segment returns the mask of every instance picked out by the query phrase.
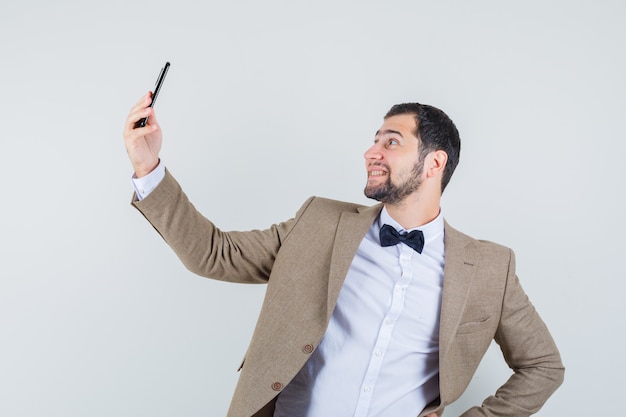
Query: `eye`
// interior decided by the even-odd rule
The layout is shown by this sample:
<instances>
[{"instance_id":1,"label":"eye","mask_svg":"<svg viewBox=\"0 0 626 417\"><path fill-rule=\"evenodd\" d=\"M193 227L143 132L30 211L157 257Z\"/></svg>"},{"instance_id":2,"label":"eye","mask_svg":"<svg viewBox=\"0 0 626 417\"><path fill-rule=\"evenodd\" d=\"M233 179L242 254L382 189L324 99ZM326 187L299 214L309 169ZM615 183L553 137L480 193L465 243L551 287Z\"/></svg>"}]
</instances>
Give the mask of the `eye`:
<instances>
[{"instance_id":1,"label":"eye","mask_svg":"<svg viewBox=\"0 0 626 417\"><path fill-rule=\"evenodd\" d=\"M399 143L397 139L393 138L389 138L387 142L387 146L398 145L398 143Z\"/></svg>"}]
</instances>

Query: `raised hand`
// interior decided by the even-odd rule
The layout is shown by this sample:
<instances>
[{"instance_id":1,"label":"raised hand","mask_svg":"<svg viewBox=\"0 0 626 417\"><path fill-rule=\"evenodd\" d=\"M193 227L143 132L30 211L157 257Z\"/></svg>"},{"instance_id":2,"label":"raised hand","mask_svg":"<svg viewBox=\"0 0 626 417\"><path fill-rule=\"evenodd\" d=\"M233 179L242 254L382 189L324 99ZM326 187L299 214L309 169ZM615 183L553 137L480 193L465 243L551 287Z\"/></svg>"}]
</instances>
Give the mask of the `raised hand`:
<instances>
[{"instance_id":1,"label":"raised hand","mask_svg":"<svg viewBox=\"0 0 626 417\"><path fill-rule=\"evenodd\" d=\"M152 100L152 93L148 91L132 108L126 120L124 128L124 138L125 146L135 172L136 177L140 178L146 175L156 168L159 162L159 154L162 143L162 132L155 115L153 108L148 107ZM148 121L145 127L134 128L136 122L143 117L148 117Z\"/></svg>"}]
</instances>

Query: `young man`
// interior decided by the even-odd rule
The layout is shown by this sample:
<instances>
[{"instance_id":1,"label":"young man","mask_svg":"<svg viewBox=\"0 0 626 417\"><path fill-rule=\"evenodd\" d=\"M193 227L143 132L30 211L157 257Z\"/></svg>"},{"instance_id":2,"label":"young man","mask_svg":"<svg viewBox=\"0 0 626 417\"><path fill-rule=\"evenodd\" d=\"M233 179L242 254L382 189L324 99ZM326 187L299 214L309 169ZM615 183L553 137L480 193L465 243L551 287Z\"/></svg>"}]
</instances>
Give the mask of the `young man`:
<instances>
[{"instance_id":1,"label":"young man","mask_svg":"<svg viewBox=\"0 0 626 417\"><path fill-rule=\"evenodd\" d=\"M194 209L173 177L158 160L162 135L147 93L131 110L125 124L124 139L136 175L134 204L152 224L190 270L205 277L234 282L268 282L265 299L228 414L233 417L268 416L349 416L436 417L464 392L491 341L495 339L514 375L479 407L470 408L463 416L527 416L535 413L562 382L564 369L557 349L547 329L517 281L513 252L494 243L474 240L449 226L440 213L440 198L458 162L461 141L454 123L440 109L415 103L393 106L364 156L367 173L366 195L382 203L371 207L313 197L304 203L294 218L261 231L223 232ZM149 115L147 127L134 129L135 121Z\"/></svg>"}]
</instances>

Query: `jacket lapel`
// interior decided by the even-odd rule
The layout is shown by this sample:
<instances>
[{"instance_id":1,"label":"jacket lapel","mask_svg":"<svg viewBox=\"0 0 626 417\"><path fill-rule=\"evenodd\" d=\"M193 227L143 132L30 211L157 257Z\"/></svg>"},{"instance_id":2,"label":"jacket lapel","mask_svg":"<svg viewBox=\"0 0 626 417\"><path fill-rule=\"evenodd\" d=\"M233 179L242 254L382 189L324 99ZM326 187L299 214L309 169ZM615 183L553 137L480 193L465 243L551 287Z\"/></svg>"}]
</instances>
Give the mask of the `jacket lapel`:
<instances>
[{"instance_id":1,"label":"jacket lapel","mask_svg":"<svg viewBox=\"0 0 626 417\"><path fill-rule=\"evenodd\" d=\"M357 213L351 212L344 212L341 217L338 224L332 252L329 275L327 307L327 320L331 319L330 318L349 268L363 238L382 209L382 203L371 207L359 207Z\"/></svg>"},{"instance_id":2,"label":"jacket lapel","mask_svg":"<svg viewBox=\"0 0 626 417\"><path fill-rule=\"evenodd\" d=\"M469 291L477 269L477 253L473 239L450 227L446 221L445 226L445 256L444 279L440 325L440 365L445 364L446 357L459 325L465 308Z\"/></svg>"}]
</instances>

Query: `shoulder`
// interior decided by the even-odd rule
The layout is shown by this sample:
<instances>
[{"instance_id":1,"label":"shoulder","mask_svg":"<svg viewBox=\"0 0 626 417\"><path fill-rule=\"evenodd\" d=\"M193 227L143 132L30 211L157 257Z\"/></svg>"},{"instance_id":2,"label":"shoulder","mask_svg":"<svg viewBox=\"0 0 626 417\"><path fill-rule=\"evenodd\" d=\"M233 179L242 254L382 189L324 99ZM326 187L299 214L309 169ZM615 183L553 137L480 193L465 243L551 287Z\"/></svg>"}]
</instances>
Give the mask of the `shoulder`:
<instances>
[{"instance_id":1,"label":"shoulder","mask_svg":"<svg viewBox=\"0 0 626 417\"><path fill-rule=\"evenodd\" d=\"M510 248L492 241L474 238L454 228L445 221L445 238L446 250L450 247L474 251L480 258L492 260L499 259L509 262L514 256L513 252Z\"/></svg>"},{"instance_id":2,"label":"shoulder","mask_svg":"<svg viewBox=\"0 0 626 417\"><path fill-rule=\"evenodd\" d=\"M316 196L312 196L305 201L297 213L301 215L306 212L308 214L314 213L319 215L332 214L337 214L346 212L357 213L364 210L373 209L377 206L370 207L355 203L336 200Z\"/></svg>"},{"instance_id":3,"label":"shoulder","mask_svg":"<svg viewBox=\"0 0 626 417\"><path fill-rule=\"evenodd\" d=\"M348 202L329 199L315 196L308 199L301 207L293 220L293 226L299 230L306 230L306 233L322 234L325 233L335 234L340 224L355 230L361 230L362 227L369 227L380 212L382 205L366 206L359 204Z\"/></svg>"}]
</instances>

